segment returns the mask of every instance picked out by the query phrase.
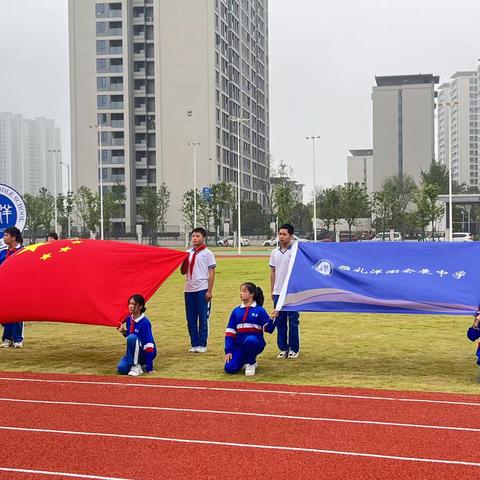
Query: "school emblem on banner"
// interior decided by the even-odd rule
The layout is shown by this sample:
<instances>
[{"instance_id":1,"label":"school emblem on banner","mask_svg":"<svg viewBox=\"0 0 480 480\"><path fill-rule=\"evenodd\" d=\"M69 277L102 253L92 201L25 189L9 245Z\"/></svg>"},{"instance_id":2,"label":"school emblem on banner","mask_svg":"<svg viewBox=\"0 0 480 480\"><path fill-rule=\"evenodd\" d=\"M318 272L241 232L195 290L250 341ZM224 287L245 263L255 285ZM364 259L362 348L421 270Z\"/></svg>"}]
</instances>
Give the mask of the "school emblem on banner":
<instances>
[{"instance_id":1,"label":"school emblem on banner","mask_svg":"<svg viewBox=\"0 0 480 480\"><path fill-rule=\"evenodd\" d=\"M3 234L6 228L11 227L16 227L22 232L26 223L26 207L23 199L19 193L8 185L0 184L0 234Z\"/></svg>"}]
</instances>

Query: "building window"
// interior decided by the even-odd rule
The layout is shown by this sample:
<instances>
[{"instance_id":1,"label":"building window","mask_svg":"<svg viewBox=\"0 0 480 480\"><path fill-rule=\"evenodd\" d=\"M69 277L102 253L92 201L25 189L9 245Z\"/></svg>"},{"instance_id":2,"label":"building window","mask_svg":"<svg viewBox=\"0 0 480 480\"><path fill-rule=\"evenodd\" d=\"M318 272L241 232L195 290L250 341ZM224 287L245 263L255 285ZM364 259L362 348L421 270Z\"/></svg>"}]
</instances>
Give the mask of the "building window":
<instances>
[{"instance_id":1,"label":"building window","mask_svg":"<svg viewBox=\"0 0 480 480\"><path fill-rule=\"evenodd\" d=\"M107 70L107 60L102 58L96 60L97 70L98 73L106 72Z\"/></svg>"},{"instance_id":2,"label":"building window","mask_svg":"<svg viewBox=\"0 0 480 480\"><path fill-rule=\"evenodd\" d=\"M106 22L96 22L96 33L98 34L102 34L106 32Z\"/></svg>"},{"instance_id":3,"label":"building window","mask_svg":"<svg viewBox=\"0 0 480 480\"><path fill-rule=\"evenodd\" d=\"M95 7L96 15L96 17L102 17L105 15L106 7L105 3L97 3Z\"/></svg>"},{"instance_id":4,"label":"building window","mask_svg":"<svg viewBox=\"0 0 480 480\"><path fill-rule=\"evenodd\" d=\"M102 54L107 53L107 41L105 40L97 40L96 43L96 53L98 54Z\"/></svg>"}]
</instances>

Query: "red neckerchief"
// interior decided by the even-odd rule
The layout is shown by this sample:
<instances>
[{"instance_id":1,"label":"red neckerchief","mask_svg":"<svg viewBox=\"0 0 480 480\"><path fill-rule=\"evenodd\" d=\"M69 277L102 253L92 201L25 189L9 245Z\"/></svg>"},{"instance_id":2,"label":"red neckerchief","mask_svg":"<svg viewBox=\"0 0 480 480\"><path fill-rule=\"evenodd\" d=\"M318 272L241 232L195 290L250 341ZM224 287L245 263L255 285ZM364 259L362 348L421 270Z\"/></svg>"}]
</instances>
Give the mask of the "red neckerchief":
<instances>
[{"instance_id":1,"label":"red neckerchief","mask_svg":"<svg viewBox=\"0 0 480 480\"><path fill-rule=\"evenodd\" d=\"M133 316L134 315L131 315L130 332L129 332L130 334L134 333L134 330L135 320Z\"/></svg>"},{"instance_id":2,"label":"red neckerchief","mask_svg":"<svg viewBox=\"0 0 480 480\"><path fill-rule=\"evenodd\" d=\"M12 255L18 251L21 247L21 245L18 245L17 247L10 249L11 248L7 249L5 260L6 259L7 259Z\"/></svg>"},{"instance_id":3,"label":"red neckerchief","mask_svg":"<svg viewBox=\"0 0 480 480\"><path fill-rule=\"evenodd\" d=\"M202 244L202 245L195 249L194 250L191 260L189 264L189 272L191 278L193 274L193 270L195 263L196 256L203 250L207 248L205 244Z\"/></svg>"},{"instance_id":4,"label":"red neckerchief","mask_svg":"<svg viewBox=\"0 0 480 480\"><path fill-rule=\"evenodd\" d=\"M245 323L245 321L247 318L249 312L250 306L251 305L249 305L245 307L245 311L244 315L242 319L242 323Z\"/></svg>"}]
</instances>

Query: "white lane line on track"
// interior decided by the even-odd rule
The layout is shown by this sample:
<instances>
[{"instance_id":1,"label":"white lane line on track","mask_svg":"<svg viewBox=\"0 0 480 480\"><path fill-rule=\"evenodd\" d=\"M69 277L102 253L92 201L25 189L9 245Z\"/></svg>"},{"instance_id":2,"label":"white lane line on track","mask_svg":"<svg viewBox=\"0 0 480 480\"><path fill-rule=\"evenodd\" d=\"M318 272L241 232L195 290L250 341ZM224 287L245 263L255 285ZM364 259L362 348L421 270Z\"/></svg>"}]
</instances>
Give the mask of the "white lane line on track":
<instances>
[{"instance_id":1,"label":"white lane line on track","mask_svg":"<svg viewBox=\"0 0 480 480\"><path fill-rule=\"evenodd\" d=\"M114 477L108 477L92 475L61 472L49 471L40 470L22 469L4 467L0 467L0 471L8 472L23 473L42 475L57 476L77 478L87 479L102 480L132 480L130 479Z\"/></svg>"},{"instance_id":2,"label":"white lane line on track","mask_svg":"<svg viewBox=\"0 0 480 480\"><path fill-rule=\"evenodd\" d=\"M68 384L92 385L107 386L149 388L181 390L214 391L240 393L275 394L281 395L321 397L384 401L422 403L480 407L480 402L455 401L397 397L359 395L309 392L305 392L278 390L238 388L195 386L185 385L177 385L117 382L95 381L65 380L56 380L38 379L7 377L0 377L0 381L34 382L39 383Z\"/></svg>"},{"instance_id":3,"label":"white lane line on track","mask_svg":"<svg viewBox=\"0 0 480 480\"><path fill-rule=\"evenodd\" d=\"M250 412L227 411L219 410L153 406L110 404L83 402L58 401L4 398L0 398L0 402L26 403L35 404L55 405L125 409L171 412L209 414L235 416L270 418L285 420L291 420L308 421L340 423L370 425L412 428L441 430L445 430L467 432L480 432L480 428L419 424L362 420L346 419L323 417L299 416Z\"/></svg>"},{"instance_id":4,"label":"white lane line on track","mask_svg":"<svg viewBox=\"0 0 480 480\"><path fill-rule=\"evenodd\" d=\"M0 426L0 430L9 431L20 431L38 433L100 437L155 441L172 443L193 444L208 445L228 447L248 448L253 449L287 451L309 453L372 458L416 462L456 465L472 467L480 467L480 463L456 460L438 459L415 457L408 457L359 452L343 451L309 448L272 445L251 444L193 439L187 439L163 437L138 435L115 434L111 433L74 431L62 430L29 428L6 426Z\"/></svg>"}]
</instances>

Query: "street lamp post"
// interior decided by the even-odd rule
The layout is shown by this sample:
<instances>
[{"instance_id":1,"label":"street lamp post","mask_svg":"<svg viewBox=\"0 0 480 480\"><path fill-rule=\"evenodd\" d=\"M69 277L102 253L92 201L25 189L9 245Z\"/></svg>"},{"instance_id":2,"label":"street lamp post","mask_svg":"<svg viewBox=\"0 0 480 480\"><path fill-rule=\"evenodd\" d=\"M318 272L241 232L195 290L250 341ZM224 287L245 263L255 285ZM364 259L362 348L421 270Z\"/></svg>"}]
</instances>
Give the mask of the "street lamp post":
<instances>
[{"instance_id":1,"label":"street lamp post","mask_svg":"<svg viewBox=\"0 0 480 480\"><path fill-rule=\"evenodd\" d=\"M237 123L238 129L238 138L237 153L238 163L237 186L237 220L238 254L241 255L241 186L242 164L243 160L241 144L242 142L242 136L241 131L244 123L248 123L249 119L245 118L237 117L228 117L233 123Z\"/></svg>"},{"instance_id":2,"label":"street lamp post","mask_svg":"<svg viewBox=\"0 0 480 480\"><path fill-rule=\"evenodd\" d=\"M313 224L314 242L318 241L317 240L317 230L316 225L317 227L316 204L316 170L315 159L316 161L315 154L315 142L320 139L320 136L308 136L304 139L312 141L312 155L313 177Z\"/></svg>"},{"instance_id":3,"label":"street lamp post","mask_svg":"<svg viewBox=\"0 0 480 480\"><path fill-rule=\"evenodd\" d=\"M449 241L452 242L453 240L453 211L452 188L452 136L451 132L452 118L452 107L458 106L458 102L446 102L442 103L439 103L438 106L443 106L447 107L449 112L448 135L449 142L448 155L448 174L449 190L448 194L449 202Z\"/></svg>"},{"instance_id":4,"label":"street lamp post","mask_svg":"<svg viewBox=\"0 0 480 480\"><path fill-rule=\"evenodd\" d=\"M98 136L99 160L100 176L99 180L100 194L100 237L102 241L104 238L104 220L103 197L103 179L102 156L102 126L99 122L98 124L90 125L90 128L96 128Z\"/></svg>"},{"instance_id":5,"label":"street lamp post","mask_svg":"<svg viewBox=\"0 0 480 480\"><path fill-rule=\"evenodd\" d=\"M194 206L194 213L193 228L197 227L197 156L196 158L197 146L201 145L197 140L196 134L195 133L193 141L187 144L193 147L193 188L194 196L193 194L194 200L193 198Z\"/></svg>"},{"instance_id":6,"label":"street lamp post","mask_svg":"<svg viewBox=\"0 0 480 480\"><path fill-rule=\"evenodd\" d=\"M60 162L61 165L67 168L67 198L68 200L68 195L71 190L70 169L70 164L65 163L61 161ZM67 225L68 237L72 236L71 235L70 214L70 212L67 212ZM68 205L67 203L67 207L68 209Z\"/></svg>"},{"instance_id":7,"label":"street lamp post","mask_svg":"<svg viewBox=\"0 0 480 480\"><path fill-rule=\"evenodd\" d=\"M53 168L54 190L54 231L57 232L58 219L57 196L57 166L56 155L57 153L61 153L61 149L48 149L48 153L49 152L53 154Z\"/></svg>"}]
</instances>

